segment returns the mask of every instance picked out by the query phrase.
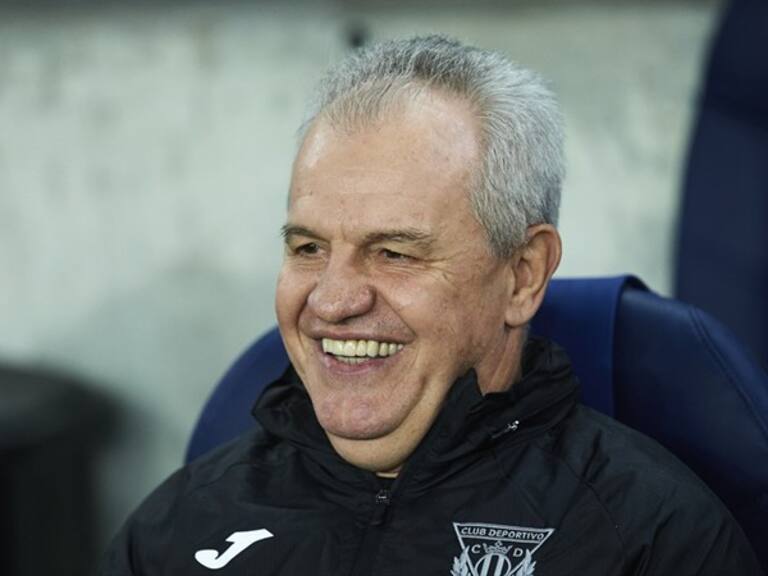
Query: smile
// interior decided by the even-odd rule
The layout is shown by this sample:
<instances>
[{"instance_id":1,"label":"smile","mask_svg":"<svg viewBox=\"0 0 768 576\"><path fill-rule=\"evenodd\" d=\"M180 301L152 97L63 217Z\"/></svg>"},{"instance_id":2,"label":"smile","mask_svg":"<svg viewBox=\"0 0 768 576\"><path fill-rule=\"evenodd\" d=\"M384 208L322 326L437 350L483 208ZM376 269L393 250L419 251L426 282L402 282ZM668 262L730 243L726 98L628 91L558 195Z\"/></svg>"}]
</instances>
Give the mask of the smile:
<instances>
[{"instance_id":1,"label":"smile","mask_svg":"<svg viewBox=\"0 0 768 576\"><path fill-rule=\"evenodd\" d=\"M372 340L338 340L327 338L322 338L322 348L323 352L334 356L337 360L351 364L357 364L372 358L380 358L392 356L404 348L404 345L395 343Z\"/></svg>"}]
</instances>

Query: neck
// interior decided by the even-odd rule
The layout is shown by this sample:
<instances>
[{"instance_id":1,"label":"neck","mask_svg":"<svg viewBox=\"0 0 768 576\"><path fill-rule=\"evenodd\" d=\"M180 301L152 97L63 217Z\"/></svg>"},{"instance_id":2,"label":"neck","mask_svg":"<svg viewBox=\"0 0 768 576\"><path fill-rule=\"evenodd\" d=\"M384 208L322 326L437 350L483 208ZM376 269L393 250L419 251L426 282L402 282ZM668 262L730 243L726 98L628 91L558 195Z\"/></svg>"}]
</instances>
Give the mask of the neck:
<instances>
[{"instance_id":1,"label":"neck","mask_svg":"<svg viewBox=\"0 0 768 576\"><path fill-rule=\"evenodd\" d=\"M377 477L392 479L392 478L396 478L400 472L400 471L399 467L397 470L385 472L376 472Z\"/></svg>"},{"instance_id":2,"label":"neck","mask_svg":"<svg viewBox=\"0 0 768 576\"><path fill-rule=\"evenodd\" d=\"M496 392L502 392L508 389L521 378L522 366L522 353L526 338L526 331L519 329L508 329L503 340L487 355L485 361L476 367L478 378L478 385L483 395Z\"/></svg>"}]
</instances>

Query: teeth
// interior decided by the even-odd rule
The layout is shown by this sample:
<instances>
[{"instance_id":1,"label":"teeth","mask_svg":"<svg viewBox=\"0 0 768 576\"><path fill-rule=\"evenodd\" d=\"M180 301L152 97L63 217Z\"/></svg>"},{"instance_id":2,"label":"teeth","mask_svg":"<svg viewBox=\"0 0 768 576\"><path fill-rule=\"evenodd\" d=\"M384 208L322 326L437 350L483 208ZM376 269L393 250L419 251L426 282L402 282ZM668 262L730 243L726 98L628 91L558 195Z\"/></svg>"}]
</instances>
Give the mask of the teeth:
<instances>
[{"instance_id":1,"label":"teeth","mask_svg":"<svg viewBox=\"0 0 768 576\"><path fill-rule=\"evenodd\" d=\"M371 340L338 340L323 338L321 342L323 352L334 355L338 359L351 364L356 364L363 361L367 358L384 357L390 356L403 349L403 344L390 343Z\"/></svg>"},{"instance_id":2,"label":"teeth","mask_svg":"<svg viewBox=\"0 0 768 576\"><path fill-rule=\"evenodd\" d=\"M337 359L345 363L350 364L359 364L365 361L365 359L363 358L354 357L338 356Z\"/></svg>"}]
</instances>

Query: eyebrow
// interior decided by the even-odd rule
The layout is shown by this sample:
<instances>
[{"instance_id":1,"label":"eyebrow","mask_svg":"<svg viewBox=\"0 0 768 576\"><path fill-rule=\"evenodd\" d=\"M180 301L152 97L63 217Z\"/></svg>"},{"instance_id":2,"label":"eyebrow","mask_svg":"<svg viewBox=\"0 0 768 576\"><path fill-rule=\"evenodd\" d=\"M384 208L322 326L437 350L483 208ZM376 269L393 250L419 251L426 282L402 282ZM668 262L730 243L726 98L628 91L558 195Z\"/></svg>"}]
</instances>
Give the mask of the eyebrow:
<instances>
[{"instance_id":1,"label":"eyebrow","mask_svg":"<svg viewBox=\"0 0 768 576\"><path fill-rule=\"evenodd\" d=\"M363 244L368 245L387 242L418 245L420 247L426 249L432 246L435 240L434 236L426 231L414 228L384 230L368 233L363 238ZM321 235L308 228L298 225L287 224L281 227L281 234L286 242L293 236L299 236L319 240L323 239Z\"/></svg>"},{"instance_id":2,"label":"eyebrow","mask_svg":"<svg viewBox=\"0 0 768 576\"><path fill-rule=\"evenodd\" d=\"M425 231L413 228L385 230L367 234L364 238L364 243L368 245L388 242L406 244L412 244L417 245L423 248L429 248L433 243L435 239L432 235Z\"/></svg>"},{"instance_id":3,"label":"eyebrow","mask_svg":"<svg viewBox=\"0 0 768 576\"><path fill-rule=\"evenodd\" d=\"M321 239L320 235L308 228L301 226L289 224L286 224L281 227L281 235L284 240L287 241L294 236L301 236L318 240Z\"/></svg>"}]
</instances>

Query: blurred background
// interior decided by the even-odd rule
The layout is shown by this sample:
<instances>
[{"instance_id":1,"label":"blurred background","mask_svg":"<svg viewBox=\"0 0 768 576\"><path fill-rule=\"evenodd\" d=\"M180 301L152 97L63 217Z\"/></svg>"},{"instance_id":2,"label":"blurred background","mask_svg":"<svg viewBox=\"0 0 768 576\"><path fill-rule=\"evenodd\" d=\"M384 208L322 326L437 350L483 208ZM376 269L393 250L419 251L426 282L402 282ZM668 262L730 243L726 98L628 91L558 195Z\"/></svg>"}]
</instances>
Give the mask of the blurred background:
<instances>
[{"instance_id":1,"label":"blurred background","mask_svg":"<svg viewBox=\"0 0 768 576\"><path fill-rule=\"evenodd\" d=\"M0 2L0 364L0 553L15 560L13 576L50 573L84 574L128 514L147 493L182 462L186 443L202 404L220 375L249 342L274 324L273 293L282 250L279 233L298 128L309 89L327 66L368 41L438 31L503 53L549 77L566 113L569 172L563 196L561 228L565 253L559 276L636 274L660 294L685 296L729 322L715 307L724 297L711 286L733 286L733 263L747 242L759 253L766 234L767 204L738 203L753 227L726 232L718 220L683 220L681 208L695 203L690 187L714 188L708 215L728 212L716 202L733 195L733 177L722 182L708 173L721 151L695 148L695 139L715 129L705 119L710 57L731 5L715 0L612 1L550 0L473 1L98 2L94 1ZM748 164L743 188L766 190L765 153L748 152L731 124L732 139L711 138ZM760 117L768 101L765 74L737 78L735 86L762 81L764 100L756 99L752 111ZM765 301L730 322L737 332L745 315L768 326ZM765 362L764 333L741 334ZM690 264L685 281L680 280L678 255ZM41 556L38 542L49 537L56 542ZM765 288L765 271L749 278ZM768 122L755 129L764 143ZM727 58L718 70L738 70ZM737 125L750 130L758 125L750 120ZM707 246L718 238L736 244Z\"/></svg>"}]
</instances>

